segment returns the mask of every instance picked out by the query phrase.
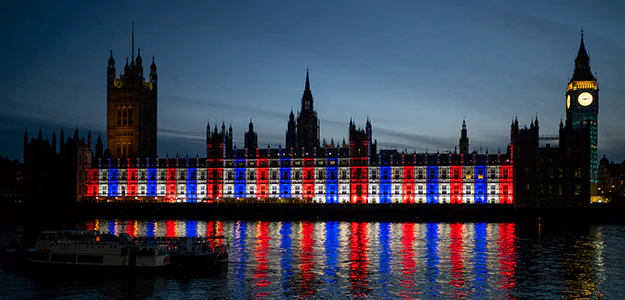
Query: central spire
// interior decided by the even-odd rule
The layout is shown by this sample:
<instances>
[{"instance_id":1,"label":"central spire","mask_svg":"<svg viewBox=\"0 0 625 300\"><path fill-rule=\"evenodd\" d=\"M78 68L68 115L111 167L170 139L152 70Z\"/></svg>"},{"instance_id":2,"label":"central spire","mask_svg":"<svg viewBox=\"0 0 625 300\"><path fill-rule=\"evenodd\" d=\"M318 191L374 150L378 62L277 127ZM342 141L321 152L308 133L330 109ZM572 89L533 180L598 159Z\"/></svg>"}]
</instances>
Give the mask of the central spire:
<instances>
[{"instance_id":1,"label":"central spire","mask_svg":"<svg viewBox=\"0 0 625 300\"><path fill-rule=\"evenodd\" d=\"M302 98L301 108L301 112L307 112L312 111L314 110L312 93L310 89L309 75L308 68L307 68L305 85L305 89Z\"/></svg>"},{"instance_id":2,"label":"central spire","mask_svg":"<svg viewBox=\"0 0 625 300\"><path fill-rule=\"evenodd\" d=\"M305 91L310 91L309 75L309 71L307 67L306 77L305 86Z\"/></svg>"}]
</instances>

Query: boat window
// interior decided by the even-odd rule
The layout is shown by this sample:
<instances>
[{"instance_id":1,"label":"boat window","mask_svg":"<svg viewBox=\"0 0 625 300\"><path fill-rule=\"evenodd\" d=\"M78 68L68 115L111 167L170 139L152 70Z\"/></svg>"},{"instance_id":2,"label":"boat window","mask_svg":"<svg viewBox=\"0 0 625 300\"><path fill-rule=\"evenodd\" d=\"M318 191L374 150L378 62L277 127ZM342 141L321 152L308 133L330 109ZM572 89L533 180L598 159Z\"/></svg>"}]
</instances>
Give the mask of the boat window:
<instances>
[{"instance_id":1,"label":"boat window","mask_svg":"<svg viewBox=\"0 0 625 300\"><path fill-rule=\"evenodd\" d=\"M137 254L139 256L154 256L155 254L155 249L153 248L140 248L142 249L138 249Z\"/></svg>"},{"instance_id":2,"label":"boat window","mask_svg":"<svg viewBox=\"0 0 625 300\"><path fill-rule=\"evenodd\" d=\"M77 259L78 263L93 263L102 264L103 262L103 256L99 256L83 255L78 255Z\"/></svg>"},{"instance_id":3,"label":"boat window","mask_svg":"<svg viewBox=\"0 0 625 300\"><path fill-rule=\"evenodd\" d=\"M74 262L75 258L75 256L74 255L60 254L52 254L51 257L51 261L54 262Z\"/></svg>"}]
</instances>

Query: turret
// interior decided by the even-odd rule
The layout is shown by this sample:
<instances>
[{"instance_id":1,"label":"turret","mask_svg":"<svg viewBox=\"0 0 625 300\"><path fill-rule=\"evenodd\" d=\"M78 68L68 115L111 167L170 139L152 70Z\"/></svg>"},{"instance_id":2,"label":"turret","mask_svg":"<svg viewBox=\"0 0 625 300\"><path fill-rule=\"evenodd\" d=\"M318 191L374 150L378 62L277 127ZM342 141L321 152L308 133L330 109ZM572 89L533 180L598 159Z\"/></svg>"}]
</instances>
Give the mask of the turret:
<instances>
[{"instance_id":1,"label":"turret","mask_svg":"<svg viewBox=\"0 0 625 300\"><path fill-rule=\"evenodd\" d=\"M140 78L143 78L143 72L142 59L140 53L140 48L138 48L137 51L138 51L137 53L136 64L135 68L136 72Z\"/></svg>"},{"instance_id":2,"label":"turret","mask_svg":"<svg viewBox=\"0 0 625 300\"><path fill-rule=\"evenodd\" d=\"M100 135L98 135L98 138L96 144L96 149L95 154L96 158L102 158L104 153L103 152L103 143Z\"/></svg>"},{"instance_id":3,"label":"turret","mask_svg":"<svg viewBox=\"0 0 625 300\"><path fill-rule=\"evenodd\" d=\"M60 134L60 141L59 152L62 153L64 148L65 143L65 139L63 127L61 127Z\"/></svg>"},{"instance_id":4,"label":"turret","mask_svg":"<svg viewBox=\"0 0 625 300\"><path fill-rule=\"evenodd\" d=\"M52 146L54 153L57 153L56 142L57 142L56 139L56 135L55 130L53 130L52 139L51 144L52 142Z\"/></svg>"},{"instance_id":5,"label":"turret","mask_svg":"<svg viewBox=\"0 0 625 300\"><path fill-rule=\"evenodd\" d=\"M113 52L111 48L110 52L110 56L108 61L107 74L107 81L108 85L110 85L114 84L114 81L116 76L115 61L113 57Z\"/></svg>"}]
</instances>

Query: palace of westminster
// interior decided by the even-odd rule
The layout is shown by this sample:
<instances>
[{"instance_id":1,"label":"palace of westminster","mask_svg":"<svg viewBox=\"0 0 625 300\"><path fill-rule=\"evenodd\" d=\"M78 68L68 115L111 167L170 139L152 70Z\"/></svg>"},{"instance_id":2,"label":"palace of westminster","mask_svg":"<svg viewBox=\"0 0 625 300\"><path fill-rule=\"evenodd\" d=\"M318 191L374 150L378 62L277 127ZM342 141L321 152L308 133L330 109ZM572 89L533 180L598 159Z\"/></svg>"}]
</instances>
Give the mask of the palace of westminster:
<instances>
[{"instance_id":1,"label":"palace of westminster","mask_svg":"<svg viewBox=\"0 0 625 300\"><path fill-rule=\"evenodd\" d=\"M590 59L586 51L582 35L572 77L568 83L563 103L567 118L559 126L558 147L540 146L539 123L537 118L527 127L520 127L516 118L510 126L510 142L505 153L482 153L470 152L466 125L463 120L457 151L446 153L407 153L394 150L378 150L370 119L360 128L351 119L348 127L349 139L338 145L320 139L320 125L307 70L300 111L289 113L284 147L260 148L252 122L244 136L244 148L233 147L233 131L224 124L206 127L206 157L158 157L157 152L157 121L158 77L154 56L145 75L140 49L131 57L118 75L112 50L108 61L107 74L107 115L106 150L99 135L94 147L90 131L86 141L75 131L73 137L66 139L61 128L58 153L56 134L51 135L53 140L43 139L41 130L36 138L24 132L24 158L30 186L35 186L27 197L33 201L52 198L93 201L207 202L222 201L297 201L321 203L354 203L467 204L500 204L521 207L578 207L602 200L598 193L599 165L597 154L597 131L599 92L597 81L590 69Z\"/></svg>"}]
</instances>

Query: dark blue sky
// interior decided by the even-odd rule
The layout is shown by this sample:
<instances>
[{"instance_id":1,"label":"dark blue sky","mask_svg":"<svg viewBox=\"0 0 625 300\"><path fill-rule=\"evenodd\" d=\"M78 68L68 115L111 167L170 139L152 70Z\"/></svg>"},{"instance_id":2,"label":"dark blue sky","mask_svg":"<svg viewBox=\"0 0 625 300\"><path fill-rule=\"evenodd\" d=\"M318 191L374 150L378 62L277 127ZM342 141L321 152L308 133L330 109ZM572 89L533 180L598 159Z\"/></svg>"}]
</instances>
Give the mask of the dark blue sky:
<instances>
[{"instance_id":1,"label":"dark blue sky","mask_svg":"<svg viewBox=\"0 0 625 300\"><path fill-rule=\"evenodd\" d=\"M77 125L84 134L88 130L104 134L106 123L106 65L111 48L120 71L127 56L131 56L131 22L135 22L135 42L146 62L155 55L159 74L158 154L203 155L206 121L232 123L236 144L241 145L249 121L252 117L261 147L283 143L290 108L299 109L307 66L310 70L311 87L321 125L321 136L341 141L346 136L350 115L361 128L369 115L380 147L432 152L453 150L458 143L463 117L467 123L472 150L506 151L511 120L517 115L521 124L527 124L538 114L542 135L556 134L560 119L565 113L565 91L579 46L580 26L585 26L585 42L600 85L599 154L616 161L624 160L625 98L625 1L408 1L200 1L177 7L170 2L82 1L14 1L4 4L0 15L2 44L0 56L4 71L0 73L0 155L21 159L24 126L34 135L40 126L46 136L63 126L70 135Z\"/></svg>"}]
</instances>

